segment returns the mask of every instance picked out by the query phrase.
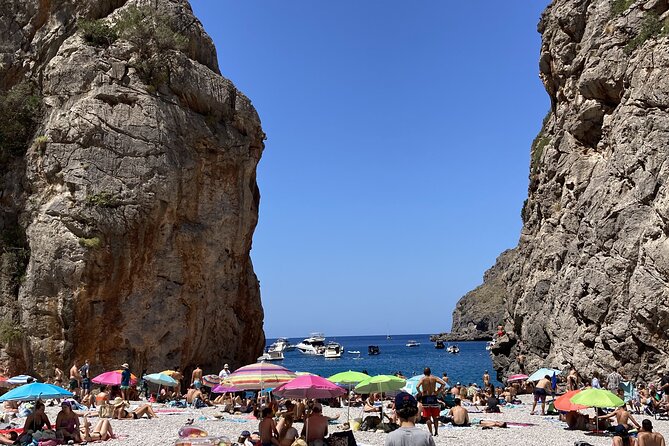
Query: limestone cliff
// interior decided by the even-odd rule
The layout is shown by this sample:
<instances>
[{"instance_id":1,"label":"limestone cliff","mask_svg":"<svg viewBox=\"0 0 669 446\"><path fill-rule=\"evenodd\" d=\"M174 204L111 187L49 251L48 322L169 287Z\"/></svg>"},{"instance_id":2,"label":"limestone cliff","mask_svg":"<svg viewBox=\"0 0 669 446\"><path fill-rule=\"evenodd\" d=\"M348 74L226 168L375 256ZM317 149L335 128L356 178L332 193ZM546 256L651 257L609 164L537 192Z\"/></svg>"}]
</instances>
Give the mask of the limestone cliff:
<instances>
[{"instance_id":1,"label":"limestone cliff","mask_svg":"<svg viewBox=\"0 0 669 446\"><path fill-rule=\"evenodd\" d=\"M74 360L90 359L98 371L129 362L134 370L199 365L216 369L228 361L233 367L253 360L264 348L263 317L258 284L249 255L258 214L259 194L254 173L265 143L260 121L250 101L219 73L215 48L185 0L2 0L0 18L0 72L3 113L19 110L25 125L19 129L0 127L2 194L1 198L2 262L0 271L1 363L18 372L50 373L54 365L69 367Z\"/></svg>"},{"instance_id":2,"label":"limestone cliff","mask_svg":"<svg viewBox=\"0 0 669 446\"><path fill-rule=\"evenodd\" d=\"M656 378L658 369L664 370L669 352L669 195L666 181L669 167L669 41L667 34L668 0L554 0L538 23L543 40L539 65L541 76L553 106L532 148L529 195L522 212L524 224L515 258L504 275L508 292L506 324L507 335L494 348L494 365L501 373L518 371L515 359L520 352L526 355L529 370L544 365L562 368L573 366L586 377L596 370L607 371L620 367L631 377Z\"/></svg>"},{"instance_id":3,"label":"limestone cliff","mask_svg":"<svg viewBox=\"0 0 669 446\"><path fill-rule=\"evenodd\" d=\"M459 300L453 312L451 332L434 336L432 340L459 341L491 340L496 333L498 325L503 323L505 304L507 293L502 275L514 257L514 250L507 250L499 256L494 266L484 273L483 283L475 289L469 292Z\"/></svg>"}]
</instances>

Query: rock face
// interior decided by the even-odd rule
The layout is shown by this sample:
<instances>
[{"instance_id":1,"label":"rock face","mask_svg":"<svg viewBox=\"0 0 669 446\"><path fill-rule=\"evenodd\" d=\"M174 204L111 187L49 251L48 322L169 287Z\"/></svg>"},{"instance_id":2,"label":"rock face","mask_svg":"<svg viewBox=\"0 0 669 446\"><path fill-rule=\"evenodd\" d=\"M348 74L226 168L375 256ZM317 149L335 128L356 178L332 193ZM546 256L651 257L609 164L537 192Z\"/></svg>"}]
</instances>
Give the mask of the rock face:
<instances>
[{"instance_id":1,"label":"rock face","mask_svg":"<svg viewBox=\"0 0 669 446\"><path fill-rule=\"evenodd\" d=\"M215 49L186 0L52 0L4 0L0 18L2 90L6 92L23 81L32 82L43 108L24 154L5 157L2 173L2 226L4 243L0 281L3 348L0 361L13 371L51 374L54 365L69 367L73 361L89 358L97 371L129 362L133 370L201 366L217 370L226 361L234 367L253 361L264 348L263 317L258 283L249 255L258 213L259 194L254 173L265 143L260 121L250 101L219 73ZM16 259L18 251L26 261L22 268Z\"/></svg>"},{"instance_id":2,"label":"rock face","mask_svg":"<svg viewBox=\"0 0 669 446\"><path fill-rule=\"evenodd\" d=\"M663 29L669 9L667 0L554 0L542 16L539 26L543 39L540 61L540 73L553 106L533 147L529 195L522 212L524 223L515 259L503 275L508 291L505 337L494 346L494 364L501 374L518 371L517 354L525 354L529 370L543 365L564 368L572 366L588 378L594 370L608 372L617 367L632 378L657 378L657 370L666 368L669 349L669 191L667 187L669 152L669 42Z\"/></svg>"},{"instance_id":3,"label":"rock face","mask_svg":"<svg viewBox=\"0 0 669 446\"><path fill-rule=\"evenodd\" d=\"M499 256L494 266L484 273L484 283L468 293L459 300L453 312L452 319L452 325L450 333L446 333L435 336L433 340L459 341L491 340L496 333L498 325L503 323L507 290L502 275L514 257L514 250L507 250Z\"/></svg>"}]
</instances>

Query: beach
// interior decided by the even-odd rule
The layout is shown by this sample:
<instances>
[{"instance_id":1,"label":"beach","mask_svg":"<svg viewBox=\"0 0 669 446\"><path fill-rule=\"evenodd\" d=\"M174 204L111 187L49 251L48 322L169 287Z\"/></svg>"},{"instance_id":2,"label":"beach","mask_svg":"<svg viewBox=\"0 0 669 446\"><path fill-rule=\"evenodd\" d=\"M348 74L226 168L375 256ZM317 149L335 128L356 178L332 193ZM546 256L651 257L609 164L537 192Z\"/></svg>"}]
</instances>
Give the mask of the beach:
<instances>
[{"instance_id":1,"label":"beach","mask_svg":"<svg viewBox=\"0 0 669 446\"><path fill-rule=\"evenodd\" d=\"M566 431L566 424L557 420L557 416L530 415L531 399L530 395L522 395L523 404L512 407L502 407L502 414L470 413L470 418L510 422L509 428L495 428L486 430L476 426L466 427L440 426L439 436L434 438L437 445L461 444L483 446L513 445L534 446L559 445L572 445L577 441L585 441L597 446L608 446L612 444L612 438L608 436L595 436L583 431ZM236 441L240 433L245 430L252 432L258 430L258 420L249 416L222 414L224 418L218 419L214 415L221 415L220 409L216 407L201 409L171 409L155 403L154 408L158 414L158 419L120 420L111 420L112 426L118 438L103 443L108 445L145 446L152 445L159 446L172 445L178 438L178 430L190 419L194 420L193 425L204 428L210 435L228 437L232 442ZM368 432L354 431L357 443L362 445L383 446L387 434L380 432ZM324 406L324 414L329 417L340 417L330 425L330 432L340 431L346 418L347 408L332 408ZM659 421L653 420L654 429L669 439L669 421ZM59 407L47 407L47 413L51 421L55 421ZM351 408L351 417L360 417L361 408ZM639 424L646 416L634 415ZM295 427L300 431L302 427L302 423L296 423ZM586 414L593 415L593 410L584 410ZM97 416L89 419L95 425ZM421 429L428 429L424 424L418 424ZM23 422L20 417L16 422Z\"/></svg>"}]
</instances>

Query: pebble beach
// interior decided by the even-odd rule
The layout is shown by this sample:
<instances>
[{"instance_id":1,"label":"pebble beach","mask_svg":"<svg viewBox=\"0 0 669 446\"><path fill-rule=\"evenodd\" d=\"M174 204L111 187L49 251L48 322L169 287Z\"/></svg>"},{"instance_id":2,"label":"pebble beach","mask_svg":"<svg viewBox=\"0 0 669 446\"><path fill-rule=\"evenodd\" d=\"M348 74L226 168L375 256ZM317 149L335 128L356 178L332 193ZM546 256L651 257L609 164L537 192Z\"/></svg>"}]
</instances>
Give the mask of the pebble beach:
<instances>
[{"instance_id":1,"label":"pebble beach","mask_svg":"<svg viewBox=\"0 0 669 446\"><path fill-rule=\"evenodd\" d=\"M480 427L454 427L450 425L441 425L435 441L437 445L450 445L455 444L485 446L513 445L532 446L561 445L572 445L577 441L584 441L597 446L608 446L612 444L612 437L593 435L587 432L567 430L565 423L559 421L557 416L530 415L531 405L531 397L524 394L521 398L523 404L510 407L502 407L502 413L496 414L477 413L475 407L470 407L470 418L510 422L510 427L485 430ZM258 430L258 420L245 415L222 414L217 407L201 409L171 409L155 403L154 408L158 413L158 419L120 420L111 420L112 426L117 438L103 443L112 446L120 445L133 446L172 446L178 438L178 430L190 419L194 420L193 425L204 428L211 436L227 436L234 443L242 431L247 430L252 432ZM382 432L369 432L354 431L357 443L363 445L380 446L384 444L386 434ZM332 408L324 406L324 415L331 417L340 416L330 427L330 432L342 430L347 414L347 408ZM669 439L669 421L653 420L654 429ZM47 413L51 421L55 420L59 407L47 407ZM351 408L351 418L360 417L361 408ZM639 415L633 415L638 422L647 417ZM302 427L302 423L294 423L299 432ZM18 418L14 421L21 424L25 419ZM95 425L97 416L89 419ZM428 429L424 424L418 424L421 429ZM583 412L593 415L592 410Z\"/></svg>"}]
</instances>

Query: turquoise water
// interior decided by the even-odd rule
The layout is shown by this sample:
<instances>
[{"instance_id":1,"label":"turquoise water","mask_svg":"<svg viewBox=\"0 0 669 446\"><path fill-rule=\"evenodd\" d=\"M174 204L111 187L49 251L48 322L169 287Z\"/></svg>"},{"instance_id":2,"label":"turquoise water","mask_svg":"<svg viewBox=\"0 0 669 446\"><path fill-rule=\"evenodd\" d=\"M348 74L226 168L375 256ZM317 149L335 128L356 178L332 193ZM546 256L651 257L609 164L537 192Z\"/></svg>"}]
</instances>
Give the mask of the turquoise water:
<instances>
[{"instance_id":1,"label":"turquoise water","mask_svg":"<svg viewBox=\"0 0 669 446\"><path fill-rule=\"evenodd\" d=\"M296 350L285 353L285 360L275 363L295 371L306 371L326 377L345 370L366 371L369 375L384 374L393 374L398 371L409 377L422 373L425 366L430 367L434 375L440 376L447 371L451 384L458 382L465 384L475 382L481 385L484 371L489 370L491 377L495 376L490 355L485 348L486 342L460 342L456 344L460 347L460 354L451 354L444 350L435 349L427 334L421 335L413 335L391 335L391 339L386 339L386 336L360 336L326 337L328 341L336 341L344 346L345 353L338 359L326 359L322 356L306 355ZM368 345L378 345L381 353L376 356L367 356ZM421 343L420 347L405 347L407 340L415 340ZM290 343L294 345L303 339L290 338ZM360 356L349 354L347 351L360 351ZM267 346L276 340L268 339ZM500 384L493 379L495 386Z\"/></svg>"}]
</instances>

